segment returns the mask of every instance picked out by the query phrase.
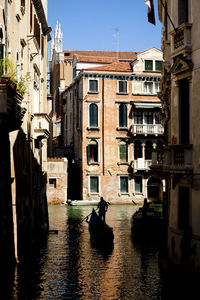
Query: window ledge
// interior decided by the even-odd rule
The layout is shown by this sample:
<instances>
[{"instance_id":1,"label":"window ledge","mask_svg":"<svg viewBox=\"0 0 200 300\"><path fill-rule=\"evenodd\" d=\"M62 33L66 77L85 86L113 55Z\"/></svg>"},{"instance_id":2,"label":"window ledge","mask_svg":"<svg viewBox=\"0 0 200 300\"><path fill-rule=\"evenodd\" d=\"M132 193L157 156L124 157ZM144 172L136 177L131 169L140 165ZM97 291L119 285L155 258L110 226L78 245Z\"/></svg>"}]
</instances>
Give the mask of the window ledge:
<instances>
[{"instance_id":1,"label":"window ledge","mask_svg":"<svg viewBox=\"0 0 200 300\"><path fill-rule=\"evenodd\" d=\"M99 131L100 129L100 127L87 127L87 130L95 131Z\"/></svg>"},{"instance_id":2,"label":"window ledge","mask_svg":"<svg viewBox=\"0 0 200 300\"><path fill-rule=\"evenodd\" d=\"M128 131L128 127L117 127L117 130L120 131Z\"/></svg>"},{"instance_id":3,"label":"window ledge","mask_svg":"<svg viewBox=\"0 0 200 300\"><path fill-rule=\"evenodd\" d=\"M130 193L122 192L118 194L120 195L118 196L130 196Z\"/></svg>"},{"instance_id":4,"label":"window ledge","mask_svg":"<svg viewBox=\"0 0 200 300\"><path fill-rule=\"evenodd\" d=\"M98 94L100 92L98 91L88 91L88 94Z\"/></svg>"},{"instance_id":5,"label":"window ledge","mask_svg":"<svg viewBox=\"0 0 200 300\"><path fill-rule=\"evenodd\" d=\"M100 165L100 163L98 162L89 162L88 165Z\"/></svg>"},{"instance_id":6,"label":"window ledge","mask_svg":"<svg viewBox=\"0 0 200 300\"><path fill-rule=\"evenodd\" d=\"M117 165L129 165L129 162L118 162Z\"/></svg>"},{"instance_id":7,"label":"window ledge","mask_svg":"<svg viewBox=\"0 0 200 300\"><path fill-rule=\"evenodd\" d=\"M117 95L128 95L130 93L126 92L117 92Z\"/></svg>"}]
</instances>

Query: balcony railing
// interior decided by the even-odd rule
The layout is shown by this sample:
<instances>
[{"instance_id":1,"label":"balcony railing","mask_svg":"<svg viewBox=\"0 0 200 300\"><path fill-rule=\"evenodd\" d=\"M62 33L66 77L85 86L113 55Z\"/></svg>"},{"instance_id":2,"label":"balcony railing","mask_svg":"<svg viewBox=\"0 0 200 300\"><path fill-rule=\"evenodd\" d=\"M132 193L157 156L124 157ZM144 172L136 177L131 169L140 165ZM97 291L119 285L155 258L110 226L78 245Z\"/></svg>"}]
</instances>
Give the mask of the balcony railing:
<instances>
[{"instance_id":1,"label":"balcony railing","mask_svg":"<svg viewBox=\"0 0 200 300\"><path fill-rule=\"evenodd\" d=\"M48 138L49 136L49 124L50 120L47 114L45 113L36 113L35 112L33 121L34 131L34 138L37 138L39 136L43 136L43 138Z\"/></svg>"},{"instance_id":2,"label":"balcony railing","mask_svg":"<svg viewBox=\"0 0 200 300\"><path fill-rule=\"evenodd\" d=\"M148 134L150 135L154 134L155 135L159 135L164 133L164 127L160 124L144 124L146 125L140 124L134 124L133 127L132 131L133 135L141 134L148 135Z\"/></svg>"},{"instance_id":3,"label":"balcony railing","mask_svg":"<svg viewBox=\"0 0 200 300\"><path fill-rule=\"evenodd\" d=\"M183 23L185 24L180 25L176 30L171 32L172 38L172 46L171 53L172 51L172 56L175 56L181 54L186 55L191 54L192 47L191 44L191 29L192 25L187 23Z\"/></svg>"},{"instance_id":4,"label":"balcony railing","mask_svg":"<svg viewBox=\"0 0 200 300\"><path fill-rule=\"evenodd\" d=\"M22 105L23 96L17 92L15 88L9 85L8 81L7 83L0 83L0 126L3 127L10 132L19 129L21 125L23 117L26 111L26 108L23 108Z\"/></svg>"},{"instance_id":5,"label":"balcony railing","mask_svg":"<svg viewBox=\"0 0 200 300\"><path fill-rule=\"evenodd\" d=\"M143 158L138 158L137 160L133 160L131 164L134 172L137 172L139 170L150 170L150 167L152 163L152 160L146 160Z\"/></svg>"},{"instance_id":6,"label":"balcony railing","mask_svg":"<svg viewBox=\"0 0 200 300\"><path fill-rule=\"evenodd\" d=\"M174 145L164 149L152 151L152 168L162 168L164 172L165 171L176 172L188 171L192 170L192 145Z\"/></svg>"}]
</instances>

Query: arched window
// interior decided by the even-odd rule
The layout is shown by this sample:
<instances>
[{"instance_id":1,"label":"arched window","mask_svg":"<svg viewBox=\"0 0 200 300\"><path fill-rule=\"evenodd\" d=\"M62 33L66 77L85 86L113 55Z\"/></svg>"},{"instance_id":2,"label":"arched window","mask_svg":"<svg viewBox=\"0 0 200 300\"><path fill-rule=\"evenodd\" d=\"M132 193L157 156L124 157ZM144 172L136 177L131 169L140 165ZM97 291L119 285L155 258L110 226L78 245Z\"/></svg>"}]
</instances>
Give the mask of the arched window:
<instances>
[{"instance_id":1,"label":"arched window","mask_svg":"<svg viewBox=\"0 0 200 300\"><path fill-rule=\"evenodd\" d=\"M88 164L93 163L97 163L98 161L98 142L95 140L91 140L88 145L87 148L87 154Z\"/></svg>"},{"instance_id":2,"label":"arched window","mask_svg":"<svg viewBox=\"0 0 200 300\"><path fill-rule=\"evenodd\" d=\"M98 127L98 107L95 103L91 103L93 104L90 104L89 109L89 126L92 127Z\"/></svg>"},{"instance_id":3,"label":"arched window","mask_svg":"<svg viewBox=\"0 0 200 300\"><path fill-rule=\"evenodd\" d=\"M126 104L120 104L119 107L119 127L123 128L127 128L127 108Z\"/></svg>"}]
</instances>

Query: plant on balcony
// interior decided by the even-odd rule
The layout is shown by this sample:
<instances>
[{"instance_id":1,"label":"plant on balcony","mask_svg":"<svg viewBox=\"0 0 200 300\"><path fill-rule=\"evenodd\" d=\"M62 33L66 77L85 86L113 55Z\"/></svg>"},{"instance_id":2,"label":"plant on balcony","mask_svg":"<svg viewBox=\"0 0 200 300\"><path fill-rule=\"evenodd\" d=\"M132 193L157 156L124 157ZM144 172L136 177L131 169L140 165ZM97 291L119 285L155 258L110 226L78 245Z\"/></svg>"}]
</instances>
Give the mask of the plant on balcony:
<instances>
[{"instance_id":1,"label":"plant on balcony","mask_svg":"<svg viewBox=\"0 0 200 300\"><path fill-rule=\"evenodd\" d=\"M23 95L26 93L27 89L27 84L31 79L30 75L28 74L24 76L22 76L18 79L16 79L17 71L16 73L16 68L14 64L9 58L7 55L4 59L0 59L0 82L1 84L5 84L9 86L13 89L16 89L19 93Z\"/></svg>"}]
</instances>

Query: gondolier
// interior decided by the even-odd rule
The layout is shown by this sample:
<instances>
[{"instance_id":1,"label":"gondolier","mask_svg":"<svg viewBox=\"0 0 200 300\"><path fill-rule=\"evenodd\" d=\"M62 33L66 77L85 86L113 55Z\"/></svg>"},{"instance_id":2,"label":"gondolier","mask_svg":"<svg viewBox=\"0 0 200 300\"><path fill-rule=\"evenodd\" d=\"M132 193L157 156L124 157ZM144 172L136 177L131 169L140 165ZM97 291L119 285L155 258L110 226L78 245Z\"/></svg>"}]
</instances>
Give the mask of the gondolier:
<instances>
[{"instance_id":1,"label":"gondolier","mask_svg":"<svg viewBox=\"0 0 200 300\"><path fill-rule=\"evenodd\" d=\"M97 207L98 207L99 211L99 215L100 219L104 221L105 223L105 215L108 208L108 203L103 199L105 198L101 197Z\"/></svg>"}]
</instances>

